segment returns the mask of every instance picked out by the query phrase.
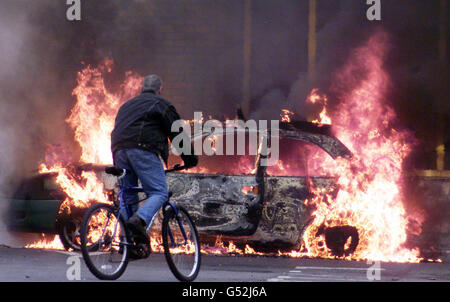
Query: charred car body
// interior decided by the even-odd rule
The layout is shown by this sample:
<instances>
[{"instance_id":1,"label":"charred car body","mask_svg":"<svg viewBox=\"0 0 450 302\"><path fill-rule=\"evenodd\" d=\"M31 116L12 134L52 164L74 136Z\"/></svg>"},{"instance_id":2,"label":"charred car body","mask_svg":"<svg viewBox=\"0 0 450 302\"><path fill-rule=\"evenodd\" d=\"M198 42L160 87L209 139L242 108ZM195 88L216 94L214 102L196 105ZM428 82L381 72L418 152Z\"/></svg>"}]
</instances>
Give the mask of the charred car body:
<instances>
[{"instance_id":1,"label":"charred car body","mask_svg":"<svg viewBox=\"0 0 450 302\"><path fill-rule=\"evenodd\" d=\"M184 205L191 215L203 240L214 240L218 234L226 239L248 244L261 250L291 249L299 247L304 230L312 220L311 211L305 205L305 201L310 195L310 182L316 187L333 188L334 178L326 176L310 176L308 170L308 150L315 149L334 159L351 156L350 152L339 140L332 136L330 126L301 122L290 123L280 123L280 128L276 137L272 135L270 139L279 139L280 161L286 164L283 169L278 166L266 167L260 163L264 157L260 146L255 146L258 151L255 155L224 155L220 154L199 156L199 166L185 172L176 172L167 174L167 183L172 194L172 201ZM41 174L25 182L11 202L9 221L10 230L55 233L59 234L66 248L76 248L77 225L81 221L82 211L75 211L71 217L58 216L58 209L65 196L54 182L54 174ZM248 137L253 130L229 128L218 129L211 132L204 132L194 139L205 141L212 138L216 142L221 135L224 143L229 135L237 137L236 133L244 133L247 152L251 143ZM91 165L81 169L95 170L107 189L114 189L115 179L102 171L104 167ZM337 255L342 252L339 244L331 239L325 243ZM321 230L330 238L336 237L340 230ZM269 139L270 131L256 131L260 139ZM171 155L169 159L169 166L178 163L179 157ZM348 233L348 227L342 228ZM51 211L44 204L50 205ZM352 238L354 246L356 241ZM36 198L38 191L40 196Z\"/></svg>"},{"instance_id":2,"label":"charred car body","mask_svg":"<svg viewBox=\"0 0 450 302\"><path fill-rule=\"evenodd\" d=\"M279 160L285 164L281 171L279 165L266 167L260 163L263 157L260 145L256 156L246 155L229 156L221 155L204 155L199 157L199 166L193 171L189 170L185 173L172 173L167 175L168 186L173 193L172 200L184 205L191 214L201 234L221 235L250 244L263 250L299 248L304 230L312 220L311 210L306 207L304 202L310 195L310 181L317 187L333 188L335 178L322 176L309 176L308 167L308 150L317 155L330 156L334 159L340 157L350 157L351 153L339 140L332 136L330 126L303 122L282 123L276 137L268 131L257 131L262 140L270 138L279 140ZM202 140L230 135L237 138L236 132L246 132L246 152L250 147L251 141L249 137L251 129L239 129L219 128L219 131L202 133ZM326 243L333 246L332 240ZM223 138L222 143L228 141Z\"/></svg>"}]
</instances>

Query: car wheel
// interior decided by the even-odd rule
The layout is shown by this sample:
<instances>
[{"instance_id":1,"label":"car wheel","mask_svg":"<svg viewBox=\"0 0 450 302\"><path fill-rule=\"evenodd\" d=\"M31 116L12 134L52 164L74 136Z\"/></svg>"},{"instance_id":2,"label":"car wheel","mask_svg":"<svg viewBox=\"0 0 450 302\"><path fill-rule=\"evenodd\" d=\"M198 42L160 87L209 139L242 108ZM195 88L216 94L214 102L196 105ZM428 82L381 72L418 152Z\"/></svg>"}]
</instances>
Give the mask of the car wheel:
<instances>
[{"instance_id":1,"label":"car wheel","mask_svg":"<svg viewBox=\"0 0 450 302\"><path fill-rule=\"evenodd\" d=\"M77 219L67 219L59 222L58 231L59 236L62 243L65 249L67 250L71 249L77 251L81 250L80 244L81 246L80 231L81 221Z\"/></svg>"},{"instance_id":2,"label":"car wheel","mask_svg":"<svg viewBox=\"0 0 450 302\"><path fill-rule=\"evenodd\" d=\"M87 210L87 208L80 208L74 207L69 210L71 211L66 211L59 213L56 222L56 229L62 243L66 250L72 249L70 250L81 251L81 243L80 232L81 224L84 214Z\"/></svg>"}]
</instances>

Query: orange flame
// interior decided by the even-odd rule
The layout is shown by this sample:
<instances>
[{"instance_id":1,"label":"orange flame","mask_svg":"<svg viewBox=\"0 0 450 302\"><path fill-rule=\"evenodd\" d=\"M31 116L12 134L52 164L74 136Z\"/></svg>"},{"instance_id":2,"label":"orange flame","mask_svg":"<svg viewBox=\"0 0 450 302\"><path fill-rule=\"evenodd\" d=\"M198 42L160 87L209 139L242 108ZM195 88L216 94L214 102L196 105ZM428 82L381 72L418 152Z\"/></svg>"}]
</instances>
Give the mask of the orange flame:
<instances>
[{"instance_id":1,"label":"orange flame","mask_svg":"<svg viewBox=\"0 0 450 302\"><path fill-rule=\"evenodd\" d=\"M73 95L76 96L77 101L66 121L74 131L76 140L81 148L80 163L103 164L111 164L112 160L110 148L110 135L113 128L116 113L121 104L136 94L141 84L141 77L134 73L127 71L125 80L121 85L119 93L112 93L106 87L104 80L105 73L110 72L113 66L112 60L107 59L96 68L88 66L77 74L77 85L73 91ZM94 172L84 171L79 175L72 170L67 164L67 156L64 152L57 154L58 148L49 148L49 153L46 157L50 162L40 164L40 173L57 172L56 181L68 197L62 203L59 213L71 214L71 207L87 208L92 201L109 203L108 197L104 189L104 185ZM29 246L46 247L44 239Z\"/></svg>"},{"instance_id":2,"label":"orange flame","mask_svg":"<svg viewBox=\"0 0 450 302\"><path fill-rule=\"evenodd\" d=\"M323 246L324 236L316 236L318 228L323 225L327 227L343 225L350 225L358 229L360 242L355 252L347 259L365 259L402 262L409 261L419 261L418 251L405 248L407 219L400 190L402 166L403 160L411 150L411 136L409 132L392 129L391 125L396 117L393 109L383 102L389 79L382 67L385 50L384 35L377 34L366 45L357 50L353 59L339 74L337 80L342 83L341 87L349 87L333 117L335 134L353 153L353 160L339 159L331 164L324 162L336 177L339 190L336 197L325 191L312 187L314 197L305 201L306 205L314 208L314 220L304 233L303 242L307 253L296 251L278 254L293 257L311 256L318 257L331 257L329 251ZM114 94L107 89L103 80L103 73L111 71L112 61L106 60L99 68L87 67L78 74L78 85L72 93L77 97L77 102L67 121L74 129L76 138L82 149L81 162L105 164L111 163L111 158L109 137L116 111L122 102L136 93L140 82L140 77L130 72L121 88L122 93ZM41 171L53 171L58 173L58 182L70 197L65 201L69 207L80 202L85 205L92 199L108 201L102 185L94 173L84 173L79 177L75 177L63 164L53 164L48 166L42 165ZM226 248L219 238L214 247L202 246L202 253L213 254L257 254L248 244L244 250L238 249L231 241ZM331 124L331 119L327 111L327 98L314 89L307 99L312 103L321 102L323 107L318 119L313 122L321 124ZM366 76L356 81L352 75L357 67L363 67L367 72ZM152 251L162 251L161 241L157 238L152 238ZM291 112L283 109L282 121L290 122ZM323 163L319 158L313 156L311 160L320 167ZM280 170L287 168L281 165Z\"/></svg>"},{"instance_id":3,"label":"orange flame","mask_svg":"<svg viewBox=\"0 0 450 302\"><path fill-rule=\"evenodd\" d=\"M331 125L331 119L328 114L327 111L327 103L328 101L326 95L319 95L318 93L318 89L314 88L311 92L309 96L307 98L306 102L313 104L320 103L322 104L322 109L320 113L319 114L319 118L312 121L312 123L320 124L321 125L326 124Z\"/></svg>"},{"instance_id":4,"label":"orange flame","mask_svg":"<svg viewBox=\"0 0 450 302\"><path fill-rule=\"evenodd\" d=\"M280 114L281 120L281 122L290 123L291 121L291 117L295 114L291 111L286 109L282 109L282 114Z\"/></svg>"},{"instance_id":5,"label":"orange flame","mask_svg":"<svg viewBox=\"0 0 450 302\"><path fill-rule=\"evenodd\" d=\"M356 227L359 233L359 244L356 250L349 258L402 262L419 261L419 252L403 247L407 238L406 231L408 219L403 204L400 190L403 161L411 150L412 134L408 131L401 131L391 128L396 116L392 108L383 102L389 79L382 67L385 50L385 35L379 34L371 38L366 45L357 50L355 57L341 72L337 80L348 85L351 89L343 94L341 103L333 118L336 135L353 153L352 161L338 159L335 172L339 191L334 199L329 192L323 192L313 189L314 197L306 201L307 206L314 206L314 222L307 228L303 240L310 256L331 257L330 252L325 248L323 235L315 236L320 226L330 227L344 225ZM350 83L354 69L360 67L367 71L367 76L354 83Z\"/></svg>"},{"instance_id":6,"label":"orange flame","mask_svg":"<svg viewBox=\"0 0 450 302\"><path fill-rule=\"evenodd\" d=\"M40 249L64 250L64 247L58 236L54 235L52 237L54 238L50 239L46 234L41 234L42 239L34 243L29 244L25 246L25 248Z\"/></svg>"},{"instance_id":7,"label":"orange flame","mask_svg":"<svg viewBox=\"0 0 450 302\"><path fill-rule=\"evenodd\" d=\"M125 101L134 96L140 86L142 80L141 77L131 72L126 72L126 79L119 90L120 92L116 94L112 93L106 88L103 77L105 72L111 72L112 65L112 61L107 59L97 68L87 67L78 73L77 86L73 91L73 95L77 97L77 102L72 110L68 119L66 120L75 132L75 138L81 146L82 150L80 161L85 163L108 164L112 163L110 144L110 135L113 129L115 116L120 105Z\"/></svg>"},{"instance_id":8,"label":"orange flame","mask_svg":"<svg viewBox=\"0 0 450 302\"><path fill-rule=\"evenodd\" d=\"M76 140L81 148L80 163L111 164L112 162L110 147L110 134L114 126L114 119L120 105L137 92L141 82L141 77L131 72L126 72L126 78L122 85L119 93L112 93L105 87L104 74L111 71L113 64L112 60L106 59L97 69L88 66L77 74L77 85L73 91L77 101L66 121L74 130ZM64 157L47 168L46 164L41 164L41 172L53 171L58 173L56 181L68 196L60 210L70 211L70 206L81 207L87 207L91 201L109 202L102 183L94 172L82 171L80 178L73 174L66 166L62 165ZM58 154L51 157L58 158Z\"/></svg>"}]
</instances>

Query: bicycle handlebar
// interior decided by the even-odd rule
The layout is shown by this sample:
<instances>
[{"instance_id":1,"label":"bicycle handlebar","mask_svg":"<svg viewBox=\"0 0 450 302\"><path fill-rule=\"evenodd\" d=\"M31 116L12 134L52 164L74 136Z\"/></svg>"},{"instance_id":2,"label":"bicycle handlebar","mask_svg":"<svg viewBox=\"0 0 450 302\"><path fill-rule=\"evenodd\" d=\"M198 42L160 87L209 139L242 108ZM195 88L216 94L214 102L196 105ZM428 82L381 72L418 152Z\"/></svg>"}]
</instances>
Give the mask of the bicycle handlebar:
<instances>
[{"instance_id":1,"label":"bicycle handlebar","mask_svg":"<svg viewBox=\"0 0 450 302\"><path fill-rule=\"evenodd\" d=\"M167 169L164 171L167 173L177 171L188 169L191 168L184 165L177 164L172 167L173 168Z\"/></svg>"},{"instance_id":2,"label":"bicycle handlebar","mask_svg":"<svg viewBox=\"0 0 450 302\"><path fill-rule=\"evenodd\" d=\"M106 173L111 174L118 177L121 179L126 175L127 171L126 169L123 169L115 167L106 167L105 170ZM176 164L176 165L169 169L166 169L165 172L166 173L178 171L183 170L191 168L189 167L184 165Z\"/></svg>"}]
</instances>

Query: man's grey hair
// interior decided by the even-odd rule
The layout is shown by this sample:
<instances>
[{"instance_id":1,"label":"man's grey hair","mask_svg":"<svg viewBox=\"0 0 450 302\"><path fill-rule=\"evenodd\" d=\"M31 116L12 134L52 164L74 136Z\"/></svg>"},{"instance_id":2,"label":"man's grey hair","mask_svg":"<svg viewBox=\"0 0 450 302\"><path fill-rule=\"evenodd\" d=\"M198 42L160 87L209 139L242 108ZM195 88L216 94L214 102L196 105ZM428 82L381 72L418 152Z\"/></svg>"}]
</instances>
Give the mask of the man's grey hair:
<instances>
[{"instance_id":1,"label":"man's grey hair","mask_svg":"<svg viewBox=\"0 0 450 302\"><path fill-rule=\"evenodd\" d=\"M143 91L152 90L157 93L162 86L162 82L161 78L157 75L155 74L153 74L146 76L143 81L142 90Z\"/></svg>"}]
</instances>

